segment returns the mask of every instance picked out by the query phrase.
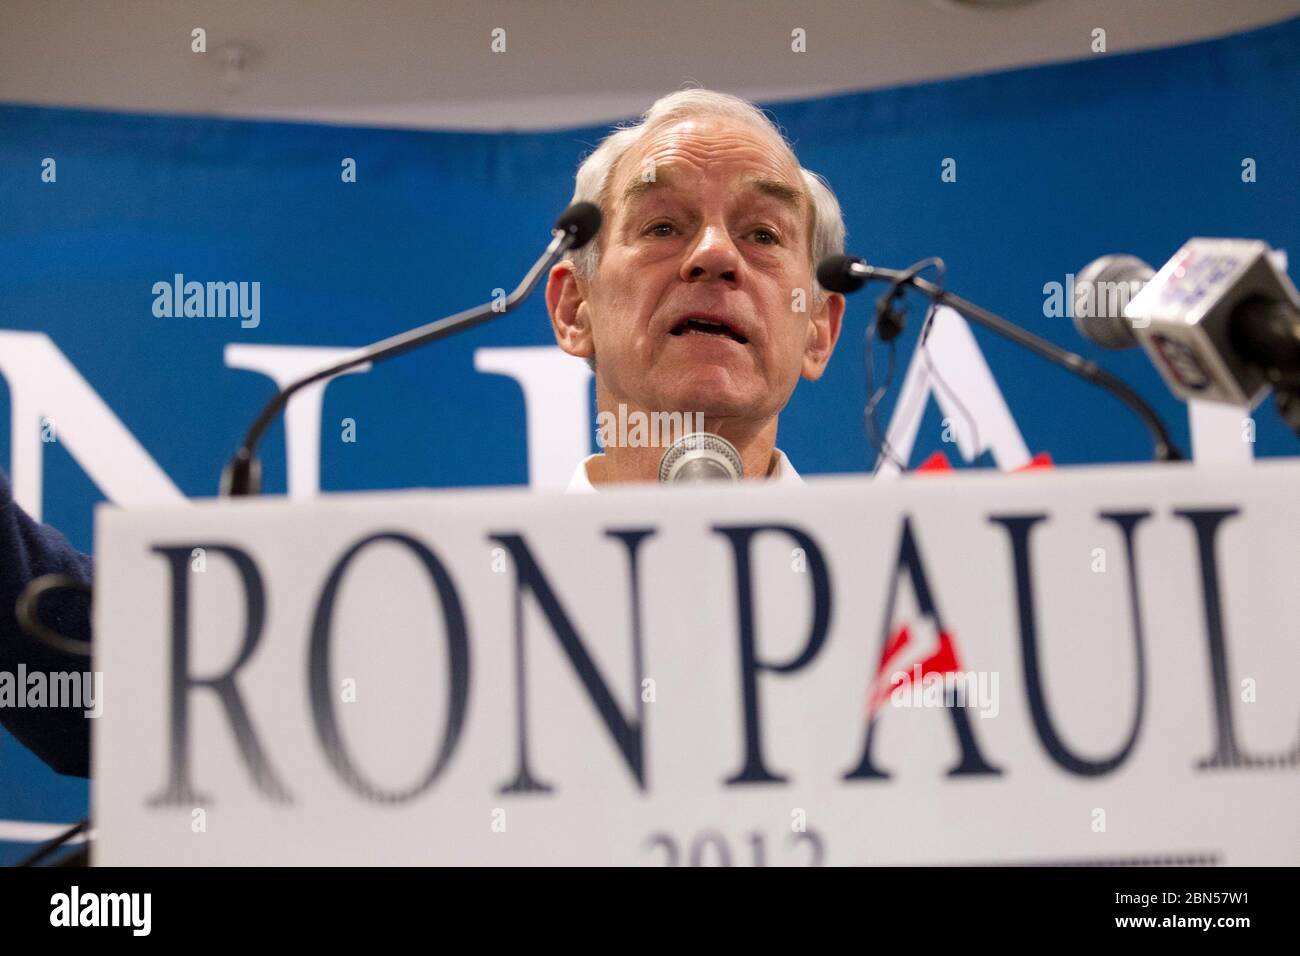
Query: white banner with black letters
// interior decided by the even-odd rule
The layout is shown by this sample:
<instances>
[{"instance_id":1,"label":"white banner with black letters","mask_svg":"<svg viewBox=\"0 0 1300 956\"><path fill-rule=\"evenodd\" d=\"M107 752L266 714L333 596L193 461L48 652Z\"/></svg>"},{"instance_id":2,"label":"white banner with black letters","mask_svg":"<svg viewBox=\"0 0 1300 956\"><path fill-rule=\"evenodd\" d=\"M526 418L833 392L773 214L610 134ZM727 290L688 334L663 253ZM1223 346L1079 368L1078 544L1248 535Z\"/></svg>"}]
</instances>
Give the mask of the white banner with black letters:
<instances>
[{"instance_id":1,"label":"white banner with black letters","mask_svg":"<svg viewBox=\"0 0 1300 956\"><path fill-rule=\"evenodd\" d=\"M100 864L717 864L748 865L1141 862L1300 864L1300 464L1269 460L1241 470L1164 466L1074 469L1021 475L916 476L893 482L822 478L801 487L639 488L572 497L519 491L407 492L98 512L95 667L104 672L104 714L95 722L93 806Z\"/></svg>"}]
</instances>

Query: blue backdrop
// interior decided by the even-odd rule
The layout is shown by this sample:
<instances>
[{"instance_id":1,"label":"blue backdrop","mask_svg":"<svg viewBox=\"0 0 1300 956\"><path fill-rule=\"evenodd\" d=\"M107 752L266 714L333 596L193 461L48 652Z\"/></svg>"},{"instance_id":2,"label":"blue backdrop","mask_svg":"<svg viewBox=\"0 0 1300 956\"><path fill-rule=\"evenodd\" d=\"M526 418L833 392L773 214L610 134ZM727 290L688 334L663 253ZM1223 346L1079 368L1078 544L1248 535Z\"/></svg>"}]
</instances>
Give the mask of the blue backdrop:
<instances>
[{"instance_id":1,"label":"blue backdrop","mask_svg":"<svg viewBox=\"0 0 1300 956\"><path fill-rule=\"evenodd\" d=\"M550 221L569 199L578 158L599 140L604 127L529 134L438 133L0 107L0 328L46 332L186 495L212 495L221 464L272 387L265 376L224 367L222 349L229 342L354 346L488 299L496 286L511 287L545 242ZM947 260L950 287L1066 346L1100 360L1150 398L1188 448L1186 416L1140 353L1104 354L1079 340L1067 318L1045 318L1043 287L1105 252L1127 251L1159 264L1192 235L1256 237L1300 256L1300 19L1265 29L1186 47L771 107L806 166L827 176L844 204L851 251L894 267L937 253ZM523 397L514 381L474 372L472 352L482 346L553 344L540 295L519 314L329 387L323 421L352 417L363 423L358 443L323 442L320 480L325 490L527 482ZM1112 400L979 331L978 338L1032 452L1049 451L1058 463L1146 459L1150 441ZM869 302L851 299L841 346L823 382L801 386L782 421L780 444L804 473L862 471L874 461L860 424L865 396L861 343ZM86 813L87 784L55 776L7 734L0 739L0 820L73 821ZM179 272L198 280L258 280L262 284L261 325L241 330L237 319L155 318L151 286ZM45 518L89 551L92 507L103 496L66 452L54 443L45 451ZM1299 445L1267 404L1258 411L1257 455L1296 454ZM277 427L264 443L268 491L284 490L283 434ZM929 409L912 462L942 446L937 409ZM357 182L340 182L341 158L357 159ZM957 159L957 183L940 182L943 158ZM57 159L57 183L40 181L44 157ZM9 462L10 429L0 426L0 462ZM1242 160L1255 159L1258 181L1242 182ZM0 383L0 423L9 421L8 387ZM905 359L915 346L915 322L899 343ZM0 860L25 848L0 843Z\"/></svg>"}]
</instances>

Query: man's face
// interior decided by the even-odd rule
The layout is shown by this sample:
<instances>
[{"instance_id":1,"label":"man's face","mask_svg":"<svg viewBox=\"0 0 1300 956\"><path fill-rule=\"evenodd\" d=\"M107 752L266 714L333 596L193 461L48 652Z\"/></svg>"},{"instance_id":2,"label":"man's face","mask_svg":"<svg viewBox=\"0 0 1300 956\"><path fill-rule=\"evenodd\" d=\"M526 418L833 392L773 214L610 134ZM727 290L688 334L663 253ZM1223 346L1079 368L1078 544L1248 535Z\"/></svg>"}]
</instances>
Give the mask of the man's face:
<instances>
[{"instance_id":1,"label":"man's face","mask_svg":"<svg viewBox=\"0 0 1300 956\"><path fill-rule=\"evenodd\" d=\"M809 249L810 209L801 176L788 154L749 123L707 116L660 127L622 157L610 175L598 270L590 283L578 282L569 300L588 336L567 339L556 325L561 344L574 354L597 356L599 381L610 398L649 410L701 412L707 416L759 421L775 416L786 404L800 375L819 377L838 333L843 301L838 295L814 304Z\"/></svg>"}]
</instances>

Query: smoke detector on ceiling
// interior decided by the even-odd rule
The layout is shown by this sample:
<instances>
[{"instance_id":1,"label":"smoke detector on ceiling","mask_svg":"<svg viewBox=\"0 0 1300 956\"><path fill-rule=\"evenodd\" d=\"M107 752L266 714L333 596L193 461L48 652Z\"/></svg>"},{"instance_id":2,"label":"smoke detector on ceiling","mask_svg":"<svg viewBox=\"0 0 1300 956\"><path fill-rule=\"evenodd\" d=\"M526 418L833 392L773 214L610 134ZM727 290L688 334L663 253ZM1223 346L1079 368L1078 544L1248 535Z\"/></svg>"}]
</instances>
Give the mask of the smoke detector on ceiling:
<instances>
[{"instance_id":1,"label":"smoke detector on ceiling","mask_svg":"<svg viewBox=\"0 0 1300 956\"><path fill-rule=\"evenodd\" d=\"M221 88L227 95L232 95L242 88L251 70L261 59L260 51L253 45L244 41L231 41L216 47L212 52L212 57L218 69Z\"/></svg>"}]
</instances>

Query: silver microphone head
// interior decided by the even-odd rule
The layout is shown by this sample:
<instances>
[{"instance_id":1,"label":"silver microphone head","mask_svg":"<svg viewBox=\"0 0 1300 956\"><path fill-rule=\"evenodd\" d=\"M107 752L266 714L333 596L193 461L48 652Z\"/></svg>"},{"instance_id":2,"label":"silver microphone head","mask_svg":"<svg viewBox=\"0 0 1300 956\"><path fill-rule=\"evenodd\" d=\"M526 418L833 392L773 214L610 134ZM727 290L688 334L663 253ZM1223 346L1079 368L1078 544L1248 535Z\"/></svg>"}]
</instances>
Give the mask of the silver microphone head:
<instances>
[{"instance_id":1,"label":"silver microphone head","mask_svg":"<svg viewBox=\"0 0 1300 956\"><path fill-rule=\"evenodd\" d=\"M1132 255L1108 255L1097 259L1085 266L1075 277L1073 309L1073 323L1080 334L1101 347L1114 350L1129 348L1138 344L1130 322L1124 315L1124 307L1155 274L1155 270L1146 262Z\"/></svg>"},{"instance_id":2,"label":"silver microphone head","mask_svg":"<svg viewBox=\"0 0 1300 956\"><path fill-rule=\"evenodd\" d=\"M659 481L665 483L717 480L738 481L743 477L743 465L738 452L732 444L720 436L707 432L693 432L683 436L668 447L661 459L659 470Z\"/></svg>"}]
</instances>

